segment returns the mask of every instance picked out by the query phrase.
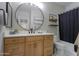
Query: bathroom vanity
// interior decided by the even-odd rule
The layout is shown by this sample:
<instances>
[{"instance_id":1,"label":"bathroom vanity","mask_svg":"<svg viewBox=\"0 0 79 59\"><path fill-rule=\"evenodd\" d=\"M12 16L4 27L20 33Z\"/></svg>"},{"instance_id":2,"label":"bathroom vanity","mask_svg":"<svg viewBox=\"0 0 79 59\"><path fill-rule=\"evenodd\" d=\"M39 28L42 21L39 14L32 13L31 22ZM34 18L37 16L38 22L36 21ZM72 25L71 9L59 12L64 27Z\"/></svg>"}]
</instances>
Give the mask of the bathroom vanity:
<instances>
[{"instance_id":1,"label":"bathroom vanity","mask_svg":"<svg viewBox=\"0 0 79 59\"><path fill-rule=\"evenodd\" d=\"M20 28L23 30L27 31L30 33L25 33L25 31L23 35L23 33L20 33L16 34L17 31L10 32L10 34L8 34L4 35L4 55L7 56L14 56L12 55L16 56L14 55L21 56L48 56L53 55L53 34L51 33L42 33L38 32L40 33L36 33L35 34L36 30L40 30L41 28L42 25L43 27L44 20L44 16L42 11L39 7L34 4L30 3L16 3L21 5L17 5L18 7L16 8L15 15L16 22L18 26L17 28L16 25L14 25L19 32ZM10 2L9 6L11 4ZM11 30L13 29L12 27Z\"/></svg>"},{"instance_id":2,"label":"bathroom vanity","mask_svg":"<svg viewBox=\"0 0 79 59\"><path fill-rule=\"evenodd\" d=\"M4 55L7 56L14 56L12 55L17 56L15 55L20 56L48 56L53 55L53 34L51 33L41 33L43 34L39 33L41 34L19 34L9 35L5 35L4 40Z\"/></svg>"}]
</instances>

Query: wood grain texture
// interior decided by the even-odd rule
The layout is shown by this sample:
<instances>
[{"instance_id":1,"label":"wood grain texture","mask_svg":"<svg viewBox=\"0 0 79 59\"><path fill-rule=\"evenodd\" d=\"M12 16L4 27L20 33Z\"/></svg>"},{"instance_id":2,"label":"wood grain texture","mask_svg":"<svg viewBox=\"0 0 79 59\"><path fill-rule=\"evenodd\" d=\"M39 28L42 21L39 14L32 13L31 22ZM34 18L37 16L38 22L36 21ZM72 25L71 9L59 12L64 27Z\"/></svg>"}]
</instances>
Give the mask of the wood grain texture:
<instances>
[{"instance_id":1,"label":"wood grain texture","mask_svg":"<svg viewBox=\"0 0 79 59\"><path fill-rule=\"evenodd\" d=\"M44 56L48 56L53 55L53 36L45 36L44 39Z\"/></svg>"},{"instance_id":2,"label":"wood grain texture","mask_svg":"<svg viewBox=\"0 0 79 59\"><path fill-rule=\"evenodd\" d=\"M14 37L10 38L12 37L6 38L4 38L4 55L7 56L48 56L53 54L53 36L51 35L47 35L43 36L33 36L19 37Z\"/></svg>"},{"instance_id":3,"label":"wood grain texture","mask_svg":"<svg viewBox=\"0 0 79 59\"><path fill-rule=\"evenodd\" d=\"M20 54L20 56L23 55L24 55L24 44L25 46L24 42L24 38L7 38L9 39L5 39L4 42L4 55L13 55L11 56L15 55L19 56Z\"/></svg>"}]
</instances>

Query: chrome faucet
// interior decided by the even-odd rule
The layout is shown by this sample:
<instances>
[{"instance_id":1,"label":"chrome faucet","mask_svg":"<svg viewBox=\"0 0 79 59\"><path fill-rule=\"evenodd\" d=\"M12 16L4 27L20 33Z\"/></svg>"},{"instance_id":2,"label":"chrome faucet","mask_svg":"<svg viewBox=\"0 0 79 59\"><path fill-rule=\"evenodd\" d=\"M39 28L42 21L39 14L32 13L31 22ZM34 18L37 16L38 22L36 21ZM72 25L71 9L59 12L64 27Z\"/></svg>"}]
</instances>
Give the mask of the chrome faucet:
<instances>
[{"instance_id":1,"label":"chrome faucet","mask_svg":"<svg viewBox=\"0 0 79 59\"><path fill-rule=\"evenodd\" d=\"M33 33L33 28L30 28L29 33Z\"/></svg>"}]
</instances>

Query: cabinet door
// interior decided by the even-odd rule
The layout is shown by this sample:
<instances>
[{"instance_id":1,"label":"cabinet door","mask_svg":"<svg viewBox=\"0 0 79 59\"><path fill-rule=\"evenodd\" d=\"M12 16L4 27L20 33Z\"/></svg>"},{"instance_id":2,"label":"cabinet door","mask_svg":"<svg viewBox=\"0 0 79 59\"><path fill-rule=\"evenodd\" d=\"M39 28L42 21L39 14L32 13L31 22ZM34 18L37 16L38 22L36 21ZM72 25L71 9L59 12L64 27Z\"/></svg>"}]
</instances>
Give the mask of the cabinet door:
<instances>
[{"instance_id":1,"label":"cabinet door","mask_svg":"<svg viewBox=\"0 0 79 59\"><path fill-rule=\"evenodd\" d=\"M41 41L36 41L34 45L34 55L37 56L43 56L43 40L39 40Z\"/></svg>"},{"instance_id":2,"label":"cabinet door","mask_svg":"<svg viewBox=\"0 0 79 59\"><path fill-rule=\"evenodd\" d=\"M34 37L35 41L31 41L34 42L33 45L34 52L34 56L39 56L43 55L43 36L36 36Z\"/></svg>"},{"instance_id":3,"label":"cabinet door","mask_svg":"<svg viewBox=\"0 0 79 59\"><path fill-rule=\"evenodd\" d=\"M44 55L48 56L46 55L52 55L53 53L53 36L45 36L44 39Z\"/></svg>"},{"instance_id":4,"label":"cabinet door","mask_svg":"<svg viewBox=\"0 0 79 59\"><path fill-rule=\"evenodd\" d=\"M7 38L9 39L5 39L4 46L4 55L12 55L10 56L15 55L19 55L17 56L21 55L24 55L24 46L25 42L24 44L24 38ZM12 40L11 41L11 39L12 39Z\"/></svg>"},{"instance_id":5,"label":"cabinet door","mask_svg":"<svg viewBox=\"0 0 79 59\"><path fill-rule=\"evenodd\" d=\"M25 46L25 56L30 56L30 43L26 43Z\"/></svg>"},{"instance_id":6,"label":"cabinet door","mask_svg":"<svg viewBox=\"0 0 79 59\"><path fill-rule=\"evenodd\" d=\"M9 56L13 55L14 51L14 48L16 48L16 45L14 44L6 44L4 48L4 54L5 56Z\"/></svg>"},{"instance_id":7,"label":"cabinet door","mask_svg":"<svg viewBox=\"0 0 79 59\"><path fill-rule=\"evenodd\" d=\"M22 56L24 56L24 43L17 43L16 45L16 49L15 47L13 54L14 53L13 55Z\"/></svg>"},{"instance_id":8,"label":"cabinet door","mask_svg":"<svg viewBox=\"0 0 79 59\"><path fill-rule=\"evenodd\" d=\"M26 49L26 54L24 55L31 56L39 56L43 55L43 41L33 41L32 43L32 41L26 44L26 48L25 51Z\"/></svg>"},{"instance_id":9,"label":"cabinet door","mask_svg":"<svg viewBox=\"0 0 79 59\"><path fill-rule=\"evenodd\" d=\"M44 56L49 56L53 55L53 49L50 47L46 48L44 48Z\"/></svg>"},{"instance_id":10,"label":"cabinet door","mask_svg":"<svg viewBox=\"0 0 79 59\"><path fill-rule=\"evenodd\" d=\"M34 51L33 50L33 43L31 41L32 37L26 37L25 42L25 56L32 56Z\"/></svg>"},{"instance_id":11,"label":"cabinet door","mask_svg":"<svg viewBox=\"0 0 79 59\"><path fill-rule=\"evenodd\" d=\"M37 56L41 55L39 56L43 55L43 37L37 36L30 36L32 37L27 37L26 40L25 51L25 55L30 56Z\"/></svg>"},{"instance_id":12,"label":"cabinet door","mask_svg":"<svg viewBox=\"0 0 79 59\"><path fill-rule=\"evenodd\" d=\"M34 54L34 44L33 46L34 42L26 42L25 47L25 56L33 56Z\"/></svg>"}]
</instances>

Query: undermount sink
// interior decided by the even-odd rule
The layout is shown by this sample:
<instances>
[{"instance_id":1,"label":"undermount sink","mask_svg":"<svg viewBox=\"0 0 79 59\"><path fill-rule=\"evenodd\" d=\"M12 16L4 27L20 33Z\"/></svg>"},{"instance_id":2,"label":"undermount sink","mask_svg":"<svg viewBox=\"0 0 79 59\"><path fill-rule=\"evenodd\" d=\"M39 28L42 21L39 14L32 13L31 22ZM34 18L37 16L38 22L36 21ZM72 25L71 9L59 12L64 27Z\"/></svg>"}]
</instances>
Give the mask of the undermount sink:
<instances>
[{"instance_id":1,"label":"undermount sink","mask_svg":"<svg viewBox=\"0 0 79 59\"><path fill-rule=\"evenodd\" d=\"M9 31L10 32L6 32L3 34L8 35L16 35L25 34L29 35L27 34L43 34L47 32L37 32L37 31L33 33L29 33L28 31L19 31L14 33Z\"/></svg>"},{"instance_id":2,"label":"undermount sink","mask_svg":"<svg viewBox=\"0 0 79 59\"><path fill-rule=\"evenodd\" d=\"M36 32L30 33L27 31L21 31L17 33L20 34L42 34L47 32Z\"/></svg>"},{"instance_id":3,"label":"undermount sink","mask_svg":"<svg viewBox=\"0 0 79 59\"><path fill-rule=\"evenodd\" d=\"M19 32L15 34L8 34L10 33L4 34L4 37L14 37L27 36L31 36L44 35L53 35L53 33L44 33L46 32L41 33L35 32L37 33L30 33L23 31L25 32Z\"/></svg>"}]
</instances>

